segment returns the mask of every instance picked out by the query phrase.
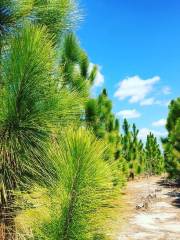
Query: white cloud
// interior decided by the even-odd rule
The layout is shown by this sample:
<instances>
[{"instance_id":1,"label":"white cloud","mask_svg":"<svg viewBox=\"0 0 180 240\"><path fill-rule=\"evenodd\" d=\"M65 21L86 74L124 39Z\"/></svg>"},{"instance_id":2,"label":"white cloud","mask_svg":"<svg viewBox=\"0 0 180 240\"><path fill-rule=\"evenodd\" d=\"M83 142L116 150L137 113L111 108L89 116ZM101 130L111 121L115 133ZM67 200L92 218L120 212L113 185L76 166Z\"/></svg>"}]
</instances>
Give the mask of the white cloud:
<instances>
[{"instance_id":1,"label":"white cloud","mask_svg":"<svg viewBox=\"0 0 180 240\"><path fill-rule=\"evenodd\" d=\"M153 90L153 86L160 80L160 77L159 76L155 76L151 78L144 80L142 79L138 76L131 76L133 77L128 77L120 82L118 86L118 88L114 95L120 100L125 100L123 99L129 98L129 102L132 103L143 101L149 93Z\"/></svg>"},{"instance_id":2,"label":"white cloud","mask_svg":"<svg viewBox=\"0 0 180 240\"><path fill-rule=\"evenodd\" d=\"M135 109L126 109L128 110L123 110L117 113L116 115L120 117L130 119L134 118L138 118L142 115Z\"/></svg>"},{"instance_id":3,"label":"white cloud","mask_svg":"<svg viewBox=\"0 0 180 240\"><path fill-rule=\"evenodd\" d=\"M93 87L101 87L103 85L104 81L104 76L101 72L101 68L102 67L98 66L98 69L96 77L94 81L94 83ZM91 72L95 64L91 63L89 65L89 74Z\"/></svg>"},{"instance_id":4,"label":"white cloud","mask_svg":"<svg viewBox=\"0 0 180 240\"><path fill-rule=\"evenodd\" d=\"M140 103L141 106L147 106L155 104L156 102L154 98L149 98L142 100Z\"/></svg>"},{"instance_id":5,"label":"white cloud","mask_svg":"<svg viewBox=\"0 0 180 240\"><path fill-rule=\"evenodd\" d=\"M167 101L163 104L167 107L170 105L171 101L172 100L169 100Z\"/></svg>"},{"instance_id":6,"label":"white cloud","mask_svg":"<svg viewBox=\"0 0 180 240\"><path fill-rule=\"evenodd\" d=\"M169 105L170 101L171 100L156 100L155 99L154 104L161 106L163 106L167 107Z\"/></svg>"},{"instance_id":7,"label":"white cloud","mask_svg":"<svg viewBox=\"0 0 180 240\"><path fill-rule=\"evenodd\" d=\"M166 119L161 119L157 121L154 121L152 124L152 126L157 127L165 126L166 124Z\"/></svg>"},{"instance_id":8,"label":"white cloud","mask_svg":"<svg viewBox=\"0 0 180 240\"><path fill-rule=\"evenodd\" d=\"M164 101L162 100L156 100L156 99L152 97L153 98L147 98L141 101L140 104L141 106L145 106L156 105L163 106L167 107L169 105L170 101L168 100L169 101L165 100Z\"/></svg>"},{"instance_id":9,"label":"white cloud","mask_svg":"<svg viewBox=\"0 0 180 240\"><path fill-rule=\"evenodd\" d=\"M147 136L151 131L152 130L145 128L143 128L139 130L138 137L143 140L145 140Z\"/></svg>"},{"instance_id":10,"label":"white cloud","mask_svg":"<svg viewBox=\"0 0 180 240\"><path fill-rule=\"evenodd\" d=\"M171 94L171 88L168 86L164 86L162 89L163 94L167 95Z\"/></svg>"},{"instance_id":11,"label":"white cloud","mask_svg":"<svg viewBox=\"0 0 180 240\"><path fill-rule=\"evenodd\" d=\"M156 136L157 138L164 137L168 134L164 131L164 132L152 130L153 129L143 128L139 130L139 134L138 135L139 139L143 140L144 142L146 139L148 134L150 134L150 132Z\"/></svg>"}]
</instances>

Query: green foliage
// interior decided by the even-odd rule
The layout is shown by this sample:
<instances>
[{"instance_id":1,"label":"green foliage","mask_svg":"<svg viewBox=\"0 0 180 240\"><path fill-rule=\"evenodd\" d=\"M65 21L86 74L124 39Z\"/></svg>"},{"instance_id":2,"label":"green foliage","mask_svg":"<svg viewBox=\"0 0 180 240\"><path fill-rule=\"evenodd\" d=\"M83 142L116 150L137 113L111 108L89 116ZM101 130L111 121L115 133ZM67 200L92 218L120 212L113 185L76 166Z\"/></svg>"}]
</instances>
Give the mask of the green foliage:
<instances>
[{"instance_id":1,"label":"green foliage","mask_svg":"<svg viewBox=\"0 0 180 240\"><path fill-rule=\"evenodd\" d=\"M145 170L144 165L146 161L146 159L144 147L142 141L138 139L138 135L139 131L134 123L132 126L132 130L131 127L126 119L124 119L123 126L124 134L122 137L122 153L124 157L129 163L129 167L134 174L138 175L144 172Z\"/></svg>"},{"instance_id":2,"label":"green foliage","mask_svg":"<svg viewBox=\"0 0 180 240\"><path fill-rule=\"evenodd\" d=\"M26 16L28 16L32 8L32 6L33 0L14 0L16 1L10 0L1 0L0 5L0 39L2 40L5 35L6 35L12 31L14 27L17 27L18 23L23 20Z\"/></svg>"},{"instance_id":3,"label":"green foliage","mask_svg":"<svg viewBox=\"0 0 180 240\"><path fill-rule=\"evenodd\" d=\"M108 240L110 239L106 236L104 235L106 234L96 234L93 236L93 240Z\"/></svg>"},{"instance_id":4,"label":"green foliage","mask_svg":"<svg viewBox=\"0 0 180 240\"><path fill-rule=\"evenodd\" d=\"M74 28L81 18L77 3L73 0L33 0L34 2L33 8L34 14L34 21L39 24L47 26L48 29L51 34L55 35L58 40L59 40L60 35L65 31L69 31L73 29L75 29Z\"/></svg>"},{"instance_id":5,"label":"green foliage","mask_svg":"<svg viewBox=\"0 0 180 240\"><path fill-rule=\"evenodd\" d=\"M171 101L171 103L169 106L169 112L167 120L167 125L166 125L168 132L168 136L166 139L162 139L164 149L165 161L166 170L167 170L170 176L170 177L174 177L179 178L180 174L180 98L176 98L178 99Z\"/></svg>"},{"instance_id":6,"label":"green foliage","mask_svg":"<svg viewBox=\"0 0 180 240\"><path fill-rule=\"evenodd\" d=\"M52 198L59 198L55 205L51 206L52 216L51 220L41 228L40 239L60 239L65 240L74 239L91 239L97 229L102 226L102 220L104 219L103 214L103 205L108 207L108 203L112 197L112 178L110 169L110 165L103 161L103 153L105 149L103 142L97 141L94 135L82 128L78 130L71 129L60 134L59 141L52 146L52 152L55 168L57 172L57 182L51 193Z\"/></svg>"},{"instance_id":7,"label":"green foliage","mask_svg":"<svg viewBox=\"0 0 180 240\"><path fill-rule=\"evenodd\" d=\"M91 70L89 60L85 52L85 51L80 48L80 45L76 37L73 33L69 33L65 35L65 36L60 54L60 71L62 74L62 78L63 86L67 86L66 87L70 92L74 89L78 90L79 95L88 98L89 96L90 87L93 83L94 79L95 79L97 70L97 66L93 66Z\"/></svg>"},{"instance_id":8,"label":"green foliage","mask_svg":"<svg viewBox=\"0 0 180 240\"><path fill-rule=\"evenodd\" d=\"M159 146L159 143L158 145L157 140L151 132L147 137L146 146L145 151L146 149L146 165L145 167L147 172L149 172L151 174L159 174L163 172L164 170L164 160L161 153Z\"/></svg>"},{"instance_id":9,"label":"green foliage","mask_svg":"<svg viewBox=\"0 0 180 240\"><path fill-rule=\"evenodd\" d=\"M106 89L103 89L102 93L99 95L97 99L91 99L87 102L85 110L86 115L86 121L88 126L92 128L94 133L98 138L103 139L107 143L108 147L104 154L104 160L113 163L113 167L112 171L113 175L113 186L123 186L127 178L129 173L128 169L128 165L122 153L122 137L120 134L120 127L119 120L115 118L114 114L112 112L112 103L108 96Z\"/></svg>"},{"instance_id":10,"label":"green foliage","mask_svg":"<svg viewBox=\"0 0 180 240\"><path fill-rule=\"evenodd\" d=\"M141 165L138 165L137 169L137 173L139 176L142 172L142 168Z\"/></svg>"},{"instance_id":11,"label":"green foliage","mask_svg":"<svg viewBox=\"0 0 180 240\"><path fill-rule=\"evenodd\" d=\"M131 144L132 138L131 140L130 126L127 120L128 119L124 119L123 126L122 126L124 133L124 135L122 139L123 151L123 155L127 161L131 161L131 156L130 152L131 154L130 148L131 150Z\"/></svg>"},{"instance_id":12,"label":"green foliage","mask_svg":"<svg viewBox=\"0 0 180 240\"><path fill-rule=\"evenodd\" d=\"M89 100L86 105L85 111L86 115L85 114L86 121L88 126L92 128L96 136L105 140L109 146L108 150L106 152L106 159L113 161L114 159L118 159L119 155L120 134L119 131L119 120L115 118L114 114L112 112L112 103L110 99L108 98L106 89L104 89L97 99L89 99Z\"/></svg>"},{"instance_id":13,"label":"green foliage","mask_svg":"<svg viewBox=\"0 0 180 240\"><path fill-rule=\"evenodd\" d=\"M7 210L13 208L15 199L13 191L19 189L27 190L30 185L34 182L45 186L51 182L53 166L47 155L47 145L51 140L52 136L57 133L60 126L67 125L69 121L73 121L80 117L81 111L81 100L74 91L70 96L66 89L61 89L58 91L56 79L54 77L54 66L55 56L53 46L53 39L51 39L44 27L38 27L28 24L11 39L6 53L2 59L2 76L4 85L1 90L0 123L0 144L1 148L0 169L1 184L3 185L3 197L1 193L1 203L6 199L5 206L0 213L1 219L7 218ZM12 195L14 200L12 202Z\"/></svg>"},{"instance_id":14,"label":"green foliage","mask_svg":"<svg viewBox=\"0 0 180 240\"><path fill-rule=\"evenodd\" d=\"M1 91L0 122L0 144L1 148L0 169L0 174L5 191L6 199L0 210L1 221L5 222L7 228L11 228L5 239L11 239L14 231L13 223L14 219L14 209L15 199L13 191L18 189L30 182L35 178L43 183L42 179L48 178L49 160L45 161L45 146L54 116L50 120L47 116L52 114L57 105L56 97L53 101L50 94L55 92L52 83L48 83L52 66L53 54L52 41L48 39L46 32L44 28L38 28L28 25L12 38L9 49L2 59L2 74L4 86ZM5 197L1 197L1 203ZM10 223L8 218L12 218Z\"/></svg>"},{"instance_id":15,"label":"green foliage","mask_svg":"<svg viewBox=\"0 0 180 240\"><path fill-rule=\"evenodd\" d=\"M119 120L115 118L114 114L112 112L112 103L108 96L106 89L104 89L97 99L91 99L87 102L85 112L86 110L86 119L88 126L92 128L96 136L105 140L108 145L107 149L104 156L104 159L114 163L115 160L115 167L113 173L114 179L113 181L114 185L118 185L120 183L125 182L128 176L130 171L137 175L149 170L147 165L151 160L148 154L152 152L154 161L153 169L153 173L158 174L163 171L163 159L158 145L155 138L149 143L149 137L147 145L145 149L142 141L138 139L138 135L139 131L134 123L132 126L132 129L126 118L124 121L122 126L124 134L120 134ZM155 163L157 164L157 168L155 171ZM155 146L152 151L152 146ZM149 149L147 146L150 146Z\"/></svg>"},{"instance_id":16,"label":"green foliage","mask_svg":"<svg viewBox=\"0 0 180 240\"><path fill-rule=\"evenodd\" d=\"M13 33L17 29L23 26L24 19L39 25L47 27L49 33L53 35L56 39L56 43L61 40L60 36L64 33L73 29L77 24L81 20L80 11L77 4L75 0L1 0L0 5L0 50L3 45L3 41L8 34Z\"/></svg>"},{"instance_id":17,"label":"green foliage","mask_svg":"<svg viewBox=\"0 0 180 240\"><path fill-rule=\"evenodd\" d=\"M77 2L72 0L1 0L0 5L0 97L1 101L0 110L0 237L4 234L4 240L26 239L51 240L59 239L66 240L77 240L108 239L103 232L104 222L110 209L114 209L114 200L118 189L124 186L130 173L138 175L146 171L155 174L161 173L164 168L164 160L159 149L156 138L151 134L147 137L146 148L138 138L138 130L135 124L131 127L126 118L122 126L124 133L120 134L120 124L113 112L112 103L105 88L97 98L90 98L90 90L96 78L98 67L90 62L86 52L81 48L78 40L72 30L80 19L80 15ZM171 103L167 126L169 133L168 139L164 140L166 163L166 167L171 175L179 174L180 124L179 115L180 105L178 99Z\"/></svg>"},{"instance_id":18,"label":"green foliage","mask_svg":"<svg viewBox=\"0 0 180 240\"><path fill-rule=\"evenodd\" d=\"M58 102L57 95L55 91L53 80L50 76L52 69L53 54L52 41L48 39L48 37L44 28L38 28L28 25L14 37L11 42L11 46L6 55L2 60L2 73L4 85L0 108L0 142L2 151L1 160L1 166L3 177L3 181L8 189L13 189L17 184L22 173L27 171L30 177L32 172L36 172L39 165L34 163L41 161L40 156L44 156L43 145L46 141L53 126L55 120L54 113L56 110ZM51 98L52 94L55 95L53 99Z\"/></svg>"},{"instance_id":19,"label":"green foliage","mask_svg":"<svg viewBox=\"0 0 180 240\"><path fill-rule=\"evenodd\" d=\"M173 131L176 127L177 122L180 116L180 98L175 99L177 100L172 100L169 106L169 112L167 120L167 126L166 124L167 129L169 132Z\"/></svg>"}]
</instances>

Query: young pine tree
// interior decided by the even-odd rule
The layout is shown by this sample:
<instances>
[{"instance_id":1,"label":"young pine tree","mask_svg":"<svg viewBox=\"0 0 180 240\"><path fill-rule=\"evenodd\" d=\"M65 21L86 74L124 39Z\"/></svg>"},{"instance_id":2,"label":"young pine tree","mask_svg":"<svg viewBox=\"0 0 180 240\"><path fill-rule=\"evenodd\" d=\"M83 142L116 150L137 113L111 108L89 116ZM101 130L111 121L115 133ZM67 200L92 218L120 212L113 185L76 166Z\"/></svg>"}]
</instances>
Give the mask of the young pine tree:
<instances>
[{"instance_id":1,"label":"young pine tree","mask_svg":"<svg viewBox=\"0 0 180 240\"><path fill-rule=\"evenodd\" d=\"M16 210L16 191L26 191L33 182L44 185L48 182L51 163L47 155L47 148L46 144L50 142L60 125L64 124L70 119L75 119L79 108L79 117L80 115L79 103L77 96L71 95L65 90L57 91L57 84L54 77L54 56L53 41L49 36L44 27L37 27L27 24L12 38L6 53L2 59L2 73L4 85L0 97L1 101L0 110L0 147L1 151L0 160L0 214L1 236L6 240L14 240L16 237L16 228L15 224Z\"/></svg>"},{"instance_id":2,"label":"young pine tree","mask_svg":"<svg viewBox=\"0 0 180 240\"><path fill-rule=\"evenodd\" d=\"M155 136L151 133L147 136L146 147L145 145L146 157L146 170L150 175L153 174L159 174L163 172L164 170L164 159L160 150L159 143L158 145L157 140Z\"/></svg>"},{"instance_id":3,"label":"young pine tree","mask_svg":"<svg viewBox=\"0 0 180 240\"><path fill-rule=\"evenodd\" d=\"M165 159L165 163L166 169L170 176L171 177L180 178L180 98L176 98L178 99L171 101L170 105L169 106L169 113L168 115L166 127L168 131L168 137L165 139L163 139L163 143Z\"/></svg>"},{"instance_id":4,"label":"young pine tree","mask_svg":"<svg viewBox=\"0 0 180 240\"><path fill-rule=\"evenodd\" d=\"M113 197L112 184L112 177L109 164L103 160L103 155L106 147L103 142L97 140L93 134L82 128L77 130L73 129L61 133L58 140L52 147L52 157L54 160L54 164L57 174L57 181L50 193L52 199L56 204L52 205L50 221L43 224L37 233L39 238L51 240L57 239L66 240L87 239L91 240L96 232L101 232L103 224L102 223L104 219L105 208L108 208L108 202L110 203Z\"/></svg>"}]
</instances>

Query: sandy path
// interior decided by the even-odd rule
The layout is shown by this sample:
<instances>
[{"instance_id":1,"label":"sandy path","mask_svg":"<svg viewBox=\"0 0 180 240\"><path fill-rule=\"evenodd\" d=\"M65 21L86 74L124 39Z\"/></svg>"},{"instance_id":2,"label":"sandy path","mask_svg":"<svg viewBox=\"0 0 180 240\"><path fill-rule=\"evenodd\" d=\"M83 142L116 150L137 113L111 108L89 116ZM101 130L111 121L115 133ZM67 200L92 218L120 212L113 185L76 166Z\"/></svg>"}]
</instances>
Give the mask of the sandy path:
<instances>
[{"instance_id":1,"label":"sandy path","mask_svg":"<svg viewBox=\"0 0 180 240\"><path fill-rule=\"evenodd\" d=\"M163 180L159 177L150 177L152 178L139 180L140 181L129 182L127 187L122 198L123 204L128 206L122 212L123 216L123 223L121 228L116 238L118 240L180 240L180 189L176 186L169 186L159 183ZM148 203L148 209L142 208L137 210L135 206L139 205L141 206L143 202ZM149 197L150 201L147 200L147 196L151 194L153 198Z\"/></svg>"}]
</instances>

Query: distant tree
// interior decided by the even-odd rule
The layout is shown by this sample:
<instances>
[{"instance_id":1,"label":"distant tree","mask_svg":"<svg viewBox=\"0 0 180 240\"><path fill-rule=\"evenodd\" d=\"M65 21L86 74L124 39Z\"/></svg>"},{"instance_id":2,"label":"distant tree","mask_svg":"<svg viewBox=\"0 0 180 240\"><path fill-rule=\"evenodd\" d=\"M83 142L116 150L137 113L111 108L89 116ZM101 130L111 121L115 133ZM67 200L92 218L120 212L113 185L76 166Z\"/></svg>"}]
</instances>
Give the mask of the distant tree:
<instances>
[{"instance_id":1,"label":"distant tree","mask_svg":"<svg viewBox=\"0 0 180 240\"><path fill-rule=\"evenodd\" d=\"M132 139L132 135L130 131L130 125L127 120L128 119L124 119L122 127L124 132L123 138L122 142L123 140L123 155L125 159L129 162L131 161L132 157L131 145Z\"/></svg>"},{"instance_id":2,"label":"distant tree","mask_svg":"<svg viewBox=\"0 0 180 240\"><path fill-rule=\"evenodd\" d=\"M120 152L120 131L119 120L115 118L114 114L112 112L112 102L108 97L108 95L106 89L103 89L101 94L99 95L97 99L91 99L87 102L85 110L85 116L87 123L88 126L92 128L96 136L105 140L109 145L110 146L108 151L107 158L108 159L112 161L119 158Z\"/></svg>"},{"instance_id":3,"label":"distant tree","mask_svg":"<svg viewBox=\"0 0 180 240\"><path fill-rule=\"evenodd\" d=\"M86 105L85 112L85 117L87 124L87 126L93 129L93 131L97 138L103 139L107 143L108 147L104 155L104 160L114 163L114 169L113 167L114 177L114 185L117 185L119 181L120 181L124 178L123 174L127 175L127 164L122 153L122 140L120 132L120 125L119 121L115 116L112 111L112 101L109 99L108 94L106 89L103 89L100 95L95 99L90 98Z\"/></svg>"},{"instance_id":4,"label":"distant tree","mask_svg":"<svg viewBox=\"0 0 180 240\"><path fill-rule=\"evenodd\" d=\"M143 172L144 170L144 163L145 159L144 152L144 147L142 141L138 139L138 135L139 131L134 123L132 126L132 130L130 125L127 120L128 119L124 119L123 126L124 133L123 138L123 152L124 158L128 161L130 170L134 172L134 174L139 174Z\"/></svg>"},{"instance_id":5,"label":"distant tree","mask_svg":"<svg viewBox=\"0 0 180 240\"><path fill-rule=\"evenodd\" d=\"M164 159L160 150L160 147L155 136L151 133L147 136L146 147L145 145L146 161L146 171L150 174L159 174L163 172L164 170Z\"/></svg>"}]
</instances>

